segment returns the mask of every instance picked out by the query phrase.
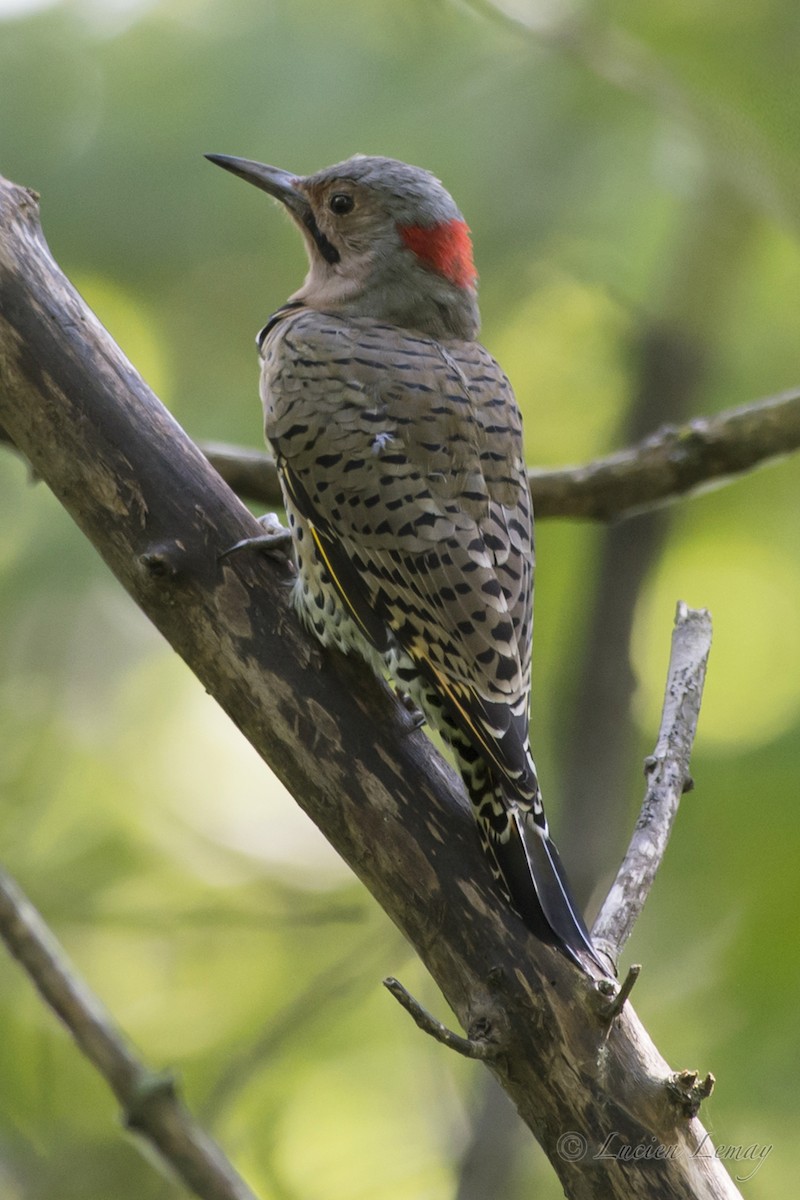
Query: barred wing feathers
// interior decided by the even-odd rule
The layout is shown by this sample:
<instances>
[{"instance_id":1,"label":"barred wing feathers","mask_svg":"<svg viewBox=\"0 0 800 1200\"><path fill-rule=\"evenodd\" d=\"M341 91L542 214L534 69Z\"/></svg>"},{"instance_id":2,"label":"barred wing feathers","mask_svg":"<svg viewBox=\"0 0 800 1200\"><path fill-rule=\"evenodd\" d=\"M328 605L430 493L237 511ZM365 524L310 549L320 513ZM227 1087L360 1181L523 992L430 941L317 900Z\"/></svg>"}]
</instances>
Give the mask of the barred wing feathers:
<instances>
[{"instance_id":1,"label":"barred wing feathers","mask_svg":"<svg viewBox=\"0 0 800 1200\"><path fill-rule=\"evenodd\" d=\"M533 572L532 521L522 450L520 416L507 379L489 354L476 343L440 342L366 318L339 318L304 309L287 315L264 345L265 367L263 381L267 437L276 452L286 491L305 520L349 611L372 643L384 649L386 627L450 703L455 719L502 774L515 781L529 772L528 733Z\"/></svg>"}]
</instances>

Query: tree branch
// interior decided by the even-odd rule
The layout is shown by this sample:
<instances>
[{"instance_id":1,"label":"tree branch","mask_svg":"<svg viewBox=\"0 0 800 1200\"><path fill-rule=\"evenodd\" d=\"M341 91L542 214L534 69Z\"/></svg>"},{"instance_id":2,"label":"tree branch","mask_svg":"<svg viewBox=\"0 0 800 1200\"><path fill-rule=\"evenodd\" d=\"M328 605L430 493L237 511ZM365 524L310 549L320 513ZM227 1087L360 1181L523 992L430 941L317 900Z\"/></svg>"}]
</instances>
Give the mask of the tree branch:
<instances>
[{"instance_id":1,"label":"tree branch","mask_svg":"<svg viewBox=\"0 0 800 1200\"><path fill-rule=\"evenodd\" d=\"M200 1200L257 1200L219 1148L197 1124L180 1101L171 1074L156 1074L140 1061L99 1000L79 976L37 911L7 874L0 869L0 937L29 976L42 997L67 1028L81 1051L104 1077L122 1107L126 1127L147 1139L165 1163Z\"/></svg>"},{"instance_id":2,"label":"tree branch","mask_svg":"<svg viewBox=\"0 0 800 1200\"><path fill-rule=\"evenodd\" d=\"M800 390L793 390L708 417L695 418L684 425L663 428L632 447L580 467L551 472L529 472L529 479L538 517L555 516L607 520L640 512L713 485L720 485L745 472L800 449Z\"/></svg>"},{"instance_id":3,"label":"tree branch","mask_svg":"<svg viewBox=\"0 0 800 1200\"><path fill-rule=\"evenodd\" d=\"M410 1015L419 1028L441 1044L468 1058L482 1060L489 1060L495 1057L497 1052L490 1041L480 1035L482 1031L476 1031L476 1036L464 1037L455 1033L434 1017L419 1003L397 979L388 976L383 982L387 989Z\"/></svg>"},{"instance_id":4,"label":"tree branch","mask_svg":"<svg viewBox=\"0 0 800 1200\"><path fill-rule=\"evenodd\" d=\"M490 1067L547 1153L570 1200L688 1198L714 1200L738 1195L721 1162L698 1149L709 1144L697 1118L687 1116L667 1086L674 1075L627 1003L611 1026L599 1015L597 983L528 932L496 892L458 781L389 690L359 661L323 651L304 633L286 599L287 566L243 554L219 562L219 552L260 527L155 398L55 266L43 241L32 194L6 184L0 192L0 424L73 516L128 591L224 708L418 951L465 1030L480 1029L498 1050ZM610 1132L630 1147L662 1144L672 1148L654 1170L651 1159L593 1154L584 1162L563 1151L562 1132L579 1131L587 1147L600 1149Z\"/></svg>"},{"instance_id":5,"label":"tree branch","mask_svg":"<svg viewBox=\"0 0 800 1200\"><path fill-rule=\"evenodd\" d=\"M599 948L609 955L615 965L646 900L665 852L682 794L693 786L689 772L689 760L697 726L712 635L711 617L706 610L694 610L679 602L677 609L660 730L654 753L644 762L648 785L642 808L627 853L593 926L592 936Z\"/></svg>"},{"instance_id":6,"label":"tree branch","mask_svg":"<svg viewBox=\"0 0 800 1200\"><path fill-rule=\"evenodd\" d=\"M649 510L714 485L722 485L753 469L768 464L800 449L800 390L792 390L676 426L666 426L632 446L583 465L552 470L530 469L528 476L537 519L563 517L607 521ZM238 495L271 506L283 504L274 461L267 453L219 443L207 443L202 447L210 462Z\"/></svg>"}]
</instances>

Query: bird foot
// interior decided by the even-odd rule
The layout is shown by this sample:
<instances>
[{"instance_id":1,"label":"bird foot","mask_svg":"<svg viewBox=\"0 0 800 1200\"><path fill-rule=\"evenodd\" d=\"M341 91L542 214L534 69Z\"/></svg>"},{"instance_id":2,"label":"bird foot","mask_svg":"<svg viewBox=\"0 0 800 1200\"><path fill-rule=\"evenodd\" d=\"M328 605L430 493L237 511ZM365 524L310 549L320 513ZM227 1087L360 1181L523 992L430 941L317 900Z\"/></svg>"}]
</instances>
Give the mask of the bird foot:
<instances>
[{"instance_id":1,"label":"bird foot","mask_svg":"<svg viewBox=\"0 0 800 1200\"><path fill-rule=\"evenodd\" d=\"M403 708L408 712L410 719L409 732L413 732L424 727L426 723L426 718L424 714L418 707L409 693L399 688L395 688L395 693Z\"/></svg>"},{"instance_id":2,"label":"bird foot","mask_svg":"<svg viewBox=\"0 0 800 1200\"><path fill-rule=\"evenodd\" d=\"M292 540L292 536L289 529L281 525L275 513L269 512L258 518L258 522L264 530L262 534L242 539L219 554L218 560L222 560L246 548L279 560L285 560L290 557Z\"/></svg>"}]
</instances>

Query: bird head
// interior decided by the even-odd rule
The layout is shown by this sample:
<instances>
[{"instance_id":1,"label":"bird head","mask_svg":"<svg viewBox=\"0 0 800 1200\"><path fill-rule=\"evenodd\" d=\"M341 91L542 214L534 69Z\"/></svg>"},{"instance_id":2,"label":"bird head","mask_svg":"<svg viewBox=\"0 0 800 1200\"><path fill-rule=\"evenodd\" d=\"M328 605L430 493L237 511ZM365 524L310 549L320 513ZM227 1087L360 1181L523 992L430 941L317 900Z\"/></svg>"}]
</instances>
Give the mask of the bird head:
<instances>
[{"instance_id":1,"label":"bird head","mask_svg":"<svg viewBox=\"0 0 800 1200\"><path fill-rule=\"evenodd\" d=\"M213 162L269 193L283 204L303 233L309 260L308 276L292 299L321 310L355 316L369 316L441 338L474 339L479 327L475 273L469 229L451 196L435 176L425 170L390 158L358 155L308 176L297 176L283 170L245 159L221 155L206 155Z\"/></svg>"}]
</instances>

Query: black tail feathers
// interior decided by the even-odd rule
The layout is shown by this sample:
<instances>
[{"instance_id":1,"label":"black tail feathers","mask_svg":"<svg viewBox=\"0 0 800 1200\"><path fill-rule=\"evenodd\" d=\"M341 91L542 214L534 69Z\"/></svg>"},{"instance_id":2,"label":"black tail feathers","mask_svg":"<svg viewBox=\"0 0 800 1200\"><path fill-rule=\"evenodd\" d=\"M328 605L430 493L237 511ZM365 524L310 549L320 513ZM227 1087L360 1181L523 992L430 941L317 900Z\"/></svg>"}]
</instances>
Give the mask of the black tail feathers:
<instances>
[{"instance_id":1,"label":"black tail feathers","mask_svg":"<svg viewBox=\"0 0 800 1200\"><path fill-rule=\"evenodd\" d=\"M493 846L498 865L515 907L530 930L542 940L560 947L581 969L585 969L585 956L589 957L605 974L609 970L597 955L579 909L573 898L555 845L547 832L530 818L526 821L519 809L514 806L508 810L509 834L507 841L495 840Z\"/></svg>"}]
</instances>

